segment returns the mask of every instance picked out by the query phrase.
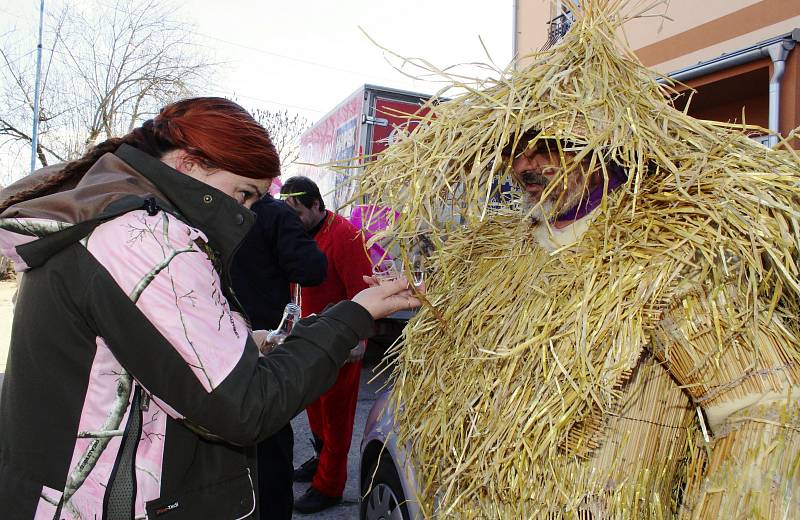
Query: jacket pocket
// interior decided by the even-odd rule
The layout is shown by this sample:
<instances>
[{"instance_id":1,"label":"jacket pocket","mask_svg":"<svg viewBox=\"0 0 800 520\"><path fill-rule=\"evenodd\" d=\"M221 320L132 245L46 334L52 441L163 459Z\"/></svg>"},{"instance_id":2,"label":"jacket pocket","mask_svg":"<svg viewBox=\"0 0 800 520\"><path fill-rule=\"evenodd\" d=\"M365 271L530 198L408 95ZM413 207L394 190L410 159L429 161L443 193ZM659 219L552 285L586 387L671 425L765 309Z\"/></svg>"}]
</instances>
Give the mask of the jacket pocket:
<instances>
[{"instance_id":1,"label":"jacket pocket","mask_svg":"<svg viewBox=\"0 0 800 520\"><path fill-rule=\"evenodd\" d=\"M232 520L238 520L250 517L255 511L256 500L252 477L248 468L244 473L222 479L215 483L199 488L186 491L178 496L164 497L146 503L147 516L149 520L179 520L183 519Z\"/></svg>"}]
</instances>

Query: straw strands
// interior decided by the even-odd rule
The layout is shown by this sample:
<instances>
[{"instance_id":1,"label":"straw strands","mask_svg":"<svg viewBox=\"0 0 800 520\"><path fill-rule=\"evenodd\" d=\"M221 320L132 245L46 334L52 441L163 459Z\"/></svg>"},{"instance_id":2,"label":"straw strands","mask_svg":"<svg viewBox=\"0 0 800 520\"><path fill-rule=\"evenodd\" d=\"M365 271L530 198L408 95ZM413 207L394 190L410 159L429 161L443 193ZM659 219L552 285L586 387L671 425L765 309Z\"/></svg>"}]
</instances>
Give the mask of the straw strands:
<instances>
[{"instance_id":1,"label":"straw strands","mask_svg":"<svg viewBox=\"0 0 800 520\"><path fill-rule=\"evenodd\" d=\"M402 212L386 234L406 257L424 233L433 249L424 306L406 329L391 374L398 438L416 465L421 506L427 518L710 518L718 506L735 518L781 513L798 518L796 470L800 462L795 435L800 426L793 396L800 384L798 322L800 219L800 158L786 145L772 151L747 138L747 128L694 120L671 106L671 92L615 36L628 13L647 7L643 2L582 0L575 24L558 46L530 57L527 67L508 70L451 101L431 104L428 119L404 139L388 148L361 176L358 194ZM499 150L533 128L541 131L530 143L555 138L602 169L613 161L625 170L628 180L582 222L589 225L568 242L542 247L542 236L555 233L543 226L534 227L517 200L491 199L496 180L509 174ZM698 434L697 407L701 407L709 443ZM739 479L752 466L770 477Z\"/></svg>"}]
</instances>

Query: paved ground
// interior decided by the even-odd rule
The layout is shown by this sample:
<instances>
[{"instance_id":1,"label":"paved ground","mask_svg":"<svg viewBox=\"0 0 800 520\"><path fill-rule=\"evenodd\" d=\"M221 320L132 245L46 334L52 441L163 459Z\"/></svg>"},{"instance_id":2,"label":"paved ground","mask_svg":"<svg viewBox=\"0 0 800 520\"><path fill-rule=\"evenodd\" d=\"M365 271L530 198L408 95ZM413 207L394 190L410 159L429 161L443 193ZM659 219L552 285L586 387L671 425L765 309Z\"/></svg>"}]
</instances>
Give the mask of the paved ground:
<instances>
[{"instance_id":1,"label":"paved ground","mask_svg":"<svg viewBox=\"0 0 800 520\"><path fill-rule=\"evenodd\" d=\"M10 337L11 325L13 317L13 308L11 300L16 290L16 281L0 281L0 374L5 372L7 353Z\"/></svg>"},{"instance_id":2,"label":"paved ground","mask_svg":"<svg viewBox=\"0 0 800 520\"><path fill-rule=\"evenodd\" d=\"M2 387L3 376L5 372L8 348L10 339L11 324L13 319L13 306L11 300L16 290L16 281L0 281L0 390Z\"/></svg>"}]
</instances>

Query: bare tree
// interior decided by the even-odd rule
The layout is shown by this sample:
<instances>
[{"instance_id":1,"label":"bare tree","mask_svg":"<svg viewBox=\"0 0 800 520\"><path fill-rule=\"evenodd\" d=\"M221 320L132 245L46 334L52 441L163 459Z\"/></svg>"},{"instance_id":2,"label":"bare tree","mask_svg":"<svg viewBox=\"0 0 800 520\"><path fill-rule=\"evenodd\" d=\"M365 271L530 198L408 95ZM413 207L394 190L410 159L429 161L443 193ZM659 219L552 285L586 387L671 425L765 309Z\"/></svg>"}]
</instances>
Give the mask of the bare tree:
<instances>
[{"instance_id":1,"label":"bare tree","mask_svg":"<svg viewBox=\"0 0 800 520\"><path fill-rule=\"evenodd\" d=\"M32 140L30 131L34 104L34 85L35 73L33 59L26 59L35 54L35 49L22 54L20 50L26 41L24 37L25 33L13 30L4 36L0 46L0 56L2 60L0 71L0 82L5 98L0 110L0 146L11 144L29 145ZM48 112L40 103L39 124L39 137L37 149L37 155L41 163L46 165L48 160L45 151L60 161L64 159L60 152L53 150L43 143L41 137L46 137L51 117ZM44 65L41 92L49 92L47 87L53 62L54 48L57 39L53 38L47 54L48 58ZM66 10L50 19L53 34L59 34L64 26ZM7 154L10 150L4 150Z\"/></svg>"},{"instance_id":2,"label":"bare tree","mask_svg":"<svg viewBox=\"0 0 800 520\"><path fill-rule=\"evenodd\" d=\"M67 7L56 15L49 15L46 33L49 37L43 74L38 158L44 166L51 160L64 161L79 155L100 140L127 133L165 104L198 91L215 66L192 43L191 29L164 0L117 0L112 4L98 3L90 9ZM20 51L19 31L13 31L0 38L0 90L5 96L0 102L0 149L31 145L29 132L33 103L33 73L31 64Z\"/></svg>"},{"instance_id":3,"label":"bare tree","mask_svg":"<svg viewBox=\"0 0 800 520\"><path fill-rule=\"evenodd\" d=\"M294 162L299 157L299 137L310 125L309 121L298 114L285 110L273 111L261 109L257 109L252 112L255 119L266 128L279 154L281 164L287 166Z\"/></svg>"}]
</instances>

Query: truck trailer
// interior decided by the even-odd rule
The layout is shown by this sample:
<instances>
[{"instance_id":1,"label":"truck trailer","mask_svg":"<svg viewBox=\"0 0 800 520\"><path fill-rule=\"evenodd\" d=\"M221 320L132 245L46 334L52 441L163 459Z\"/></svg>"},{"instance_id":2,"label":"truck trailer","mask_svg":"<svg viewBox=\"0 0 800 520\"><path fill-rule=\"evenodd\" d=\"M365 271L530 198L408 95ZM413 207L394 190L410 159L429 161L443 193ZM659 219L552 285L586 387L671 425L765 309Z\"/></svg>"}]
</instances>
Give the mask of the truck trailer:
<instances>
[{"instance_id":1,"label":"truck trailer","mask_svg":"<svg viewBox=\"0 0 800 520\"><path fill-rule=\"evenodd\" d=\"M419 118L428 111L423 105L432 97L424 94L366 84L359 88L302 134L300 138L299 174L309 177L317 183L327 207L345 216L349 215L350 209L347 204L353 193L352 178L360 167L391 144L398 132L410 132L419 122Z\"/></svg>"}]
</instances>

